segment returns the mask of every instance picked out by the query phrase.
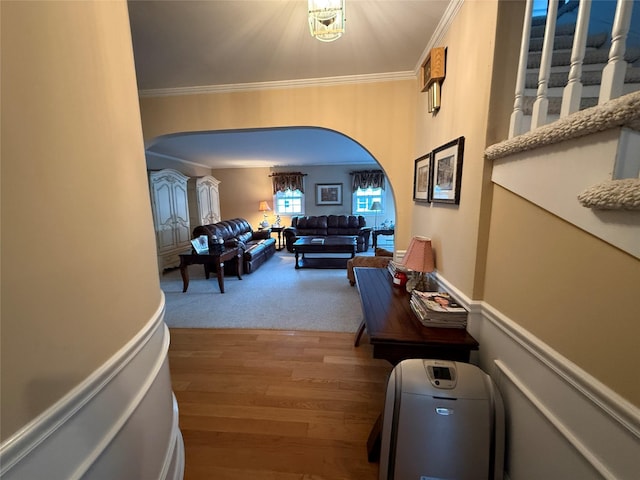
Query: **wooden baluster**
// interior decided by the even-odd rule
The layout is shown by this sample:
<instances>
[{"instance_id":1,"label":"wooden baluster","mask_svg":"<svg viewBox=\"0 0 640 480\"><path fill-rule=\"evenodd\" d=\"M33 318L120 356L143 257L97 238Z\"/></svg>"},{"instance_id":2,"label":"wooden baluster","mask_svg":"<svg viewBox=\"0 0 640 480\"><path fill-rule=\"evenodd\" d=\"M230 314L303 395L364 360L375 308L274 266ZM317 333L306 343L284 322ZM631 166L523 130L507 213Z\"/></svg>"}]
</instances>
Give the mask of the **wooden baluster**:
<instances>
[{"instance_id":1,"label":"wooden baluster","mask_svg":"<svg viewBox=\"0 0 640 480\"><path fill-rule=\"evenodd\" d=\"M558 4L558 0L550 0L547 12L547 19L545 29L538 82L537 98L533 106L531 125L532 130L541 126L547 123L548 101L547 93L553 52Z\"/></svg>"},{"instance_id":2,"label":"wooden baluster","mask_svg":"<svg viewBox=\"0 0 640 480\"><path fill-rule=\"evenodd\" d=\"M581 81L582 71L582 66L585 54L591 5L591 0L582 0L579 6L576 29L573 43L571 59L571 65L567 84L563 91L562 103L560 116L564 117L572 113L579 111L582 94L583 85Z\"/></svg>"},{"instance_id":3,"label":"wooden baluster","mask_svg":"<svg viewBox=\"0 0 640 480\"><path fill-rule=\"evenodd\" d=\"M630 25L633 6L634 2L625 0L618 0L612 31L612 39L608 62L603 71L599 97L599 104L618 97L622 95L623 91L624 80L627 68L627 63L624 59L624 55L626 50L626 39Z\"/></svg>"},{"instance_id":4,"label":"wooden baluster","mask_svg":"<svg viewBox=\"0 0 640 480\"><path fill-rule=\"evenodd\" d=\"M528 56L532 17L533 5L533 0L527 0L525 10L519 63L517 75L515 94L514 108L510 119L509 138L512 138L523 133L523 104Z\"/></svg>"}]
</instances>

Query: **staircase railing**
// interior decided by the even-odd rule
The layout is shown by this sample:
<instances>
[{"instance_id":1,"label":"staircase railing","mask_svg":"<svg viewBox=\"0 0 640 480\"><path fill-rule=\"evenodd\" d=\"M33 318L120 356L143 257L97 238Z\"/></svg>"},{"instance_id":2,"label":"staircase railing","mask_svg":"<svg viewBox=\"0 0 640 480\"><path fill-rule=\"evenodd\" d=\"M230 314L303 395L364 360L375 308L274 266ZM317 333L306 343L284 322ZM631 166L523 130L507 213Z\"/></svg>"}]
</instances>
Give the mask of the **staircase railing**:
<instances>
[{"instance_id":1,"label":"staircase railing","mask_svg":"<svg viewBox=\"0 0 640 480\"><path fill-rule=\"evenodd\" d=\"M628 65L625 59L626 45L634 2L627 0L617 0L616 11L611 32L611 44L606 65L603 69L598 104L602 104L623 95L623 88ZM580 0L579 4L567 83L563 90L560 117L567 116L579 110L582 98L582 69L587 43L589 22L592 4L591 0ZM548 123L549 100L548 91L549 79L551 74L558 6L558 0L549 0L549 4L544 33L536 96L531 115L530 129L532 130ZM509 139L527 132L528 127L525 118L524 100L525 96L525 82L528 64L529 48L533 15L533 0L527 0L516 85L514 107L510 120Z\"/></svg>"}]
</instances>

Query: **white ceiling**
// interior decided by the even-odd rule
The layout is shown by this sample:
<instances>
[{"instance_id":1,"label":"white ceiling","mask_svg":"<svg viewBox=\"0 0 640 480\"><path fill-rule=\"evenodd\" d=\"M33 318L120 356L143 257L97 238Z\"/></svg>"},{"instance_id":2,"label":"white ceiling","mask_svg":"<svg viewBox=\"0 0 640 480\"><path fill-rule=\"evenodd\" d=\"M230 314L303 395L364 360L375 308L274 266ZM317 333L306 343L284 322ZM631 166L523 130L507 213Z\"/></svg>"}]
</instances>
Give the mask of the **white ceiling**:
<instances>
[{"instance_id":1,"label":"white ceiling","mask_svg":"<svg viewBox=\"0 0 640 480\"><path fill-rule=\"evenodd\" d=\"M138 86L141 96L259 88L287 84L303 85L365 79L406 78L415 75L441 21L456 0L346 0L346 30L342 38L328 44L310 37L306 14L307 0L128 0ZM372 163L372 159L368 152L339 134L318 129L277 129L266 135L265 131L178 134L156 139L147 150L163 157L176 158L214 168L269 166ZM322 149L312 147L322 145Z\"/></svg>"}]
</instances>

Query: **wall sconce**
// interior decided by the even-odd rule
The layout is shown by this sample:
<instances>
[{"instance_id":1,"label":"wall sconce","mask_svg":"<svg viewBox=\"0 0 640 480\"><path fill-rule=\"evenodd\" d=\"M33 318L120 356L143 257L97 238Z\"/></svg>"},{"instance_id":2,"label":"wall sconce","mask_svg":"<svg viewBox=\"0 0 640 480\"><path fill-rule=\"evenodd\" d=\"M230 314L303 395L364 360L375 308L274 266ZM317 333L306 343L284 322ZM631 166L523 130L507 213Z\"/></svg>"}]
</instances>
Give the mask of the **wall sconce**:
<instances>
[{"instance_id":1,"label":"wall sconce","mask_svg":"<svg viewBox=\"0 0 640 480\"><path fill-rule=\"evenodd\" d=\"M440 109L441 103L441 85L445 78L446 52L445 47L436 47L430 51L422 67L422 92L428 92L428 113L436 112Z\"/></svg>"}]
</instances>

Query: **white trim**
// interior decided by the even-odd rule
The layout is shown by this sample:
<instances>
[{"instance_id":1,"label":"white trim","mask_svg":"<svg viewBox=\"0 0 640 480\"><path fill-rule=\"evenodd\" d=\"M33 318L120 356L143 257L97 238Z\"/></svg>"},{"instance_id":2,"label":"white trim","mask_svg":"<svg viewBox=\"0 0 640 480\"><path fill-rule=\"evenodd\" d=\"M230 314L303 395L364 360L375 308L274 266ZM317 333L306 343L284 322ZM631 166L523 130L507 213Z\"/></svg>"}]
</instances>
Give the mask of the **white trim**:
<instances>
[{"instance_id":1,"label":"white trim","mask_svg":"<svg viewBox=\"0 0 640 480\"><path fill-rule=\"evenodd\" d=\"M108 478L116 472L131 471L132 479L141 474L156 476L159 471L168 472L167 463L174 464L174 470L181 478L180 449L182 445L177 427L177 407L172 408L172 393L167 357L169 342L169 332L163 321L165 298L161 291L161 302L153 316L136 335L104 364L52 406L0 445L0 475L3 479L24 478L70 479L85 478L90 473L91 478ZM145 450L144 458L131 450L131 444ZM145 442L140 441L140 431L144 431Z\"/></svg>"},{"instance_id":2,"label":"white trim","mask_svg":"<svg viewBox=\"0 0 640 480\"><path fill-rule=\"evenodd\" d=\"M153 150L145 150L145 154L151 156L169 160L185 164L208 169L211 169L211 166L198 163L170 155L165 154L152 151Z\"/></svg>"},{"instance_id":3,"label":"white trim","mask_svg":"<svg viewBox=\"0 0 640 480\"><path fill-rule=\"evenodd\" d=\"M470 312L468 330L480 344L479 351L474 353L480 367L490 374L502 393L509 426L506 449L510 477L517 478L558 478L567 472L583 472L583 480L600 478L635 479L640 468L640 457L636 454L640 440L640 410L615 392L486 302L472 300L438 274L438 283L443 290L448 291ZM542 415L549 423L539 421Z\"/></svg>"},{"instance_id":4,"label":"white trim","mask_svg":"<svg viewBox=\"0 0 640 480\"><path fill-rule=\"evenodd\" d=\"M420 70L432 48L433 48L443 39L449 28L463 4L465 0L451 0L432 35L417 64L414 69L414 75L419 77Z\"/></svg>"},{"instance_id":5,"label":"white trim","mask_svg":"<svg viewBox=\"0 0 640 480\"><path fill-rule=\"evenodd\" d=\"M415 80L415 72L410 71L394 72L318 78L288 80L280 81L247 83L168 88L142 90L138 92L140 98L155 97L223 93L296 88L303 88L315 86L332 86L350 84L356 84L373 83L406 80Z\"/></svg>"},{"instance_id":6,"label":"white trim","mask_svg":"<svg viewBox=\"0 0 640 480\"><path fill-rule=\"evenodd\" d=\"M612 179L622 128L616 127L579 138L575 138L556 144L546 145L532 150L522 151L494 160L491 180L506 189L637 258L640 258L640 218L635 211L611 210L602 210L598 211L583 207L578 200L578 195L590 187Z\"/></svg>"},{"instance_id":7,"label":"white trim","mask_svg":"<svg viewBox=\"0 0 640 480\"><path fill-rule=\"evenodd\" d=\"M496 366L527 399L561 434L605 479L616 480L618 479L579 439L563 422L546 407L526 385L526 383L522 381L500 360L493 360Z\"/></svg>"},{"instance_id":8,"label":"white trim","mask_svg":"<svg viewBox=\"0 0 640 480\"><path fill-rule=\"evenodd\" d=\"M519 345L541 362L595 405L601 409L609 416L636 437L640 439L640 410L573 363L564 357L524 329L483 301L482 306L482 312L485 318L506 334Z\"/></svg>"}]
</instances>

